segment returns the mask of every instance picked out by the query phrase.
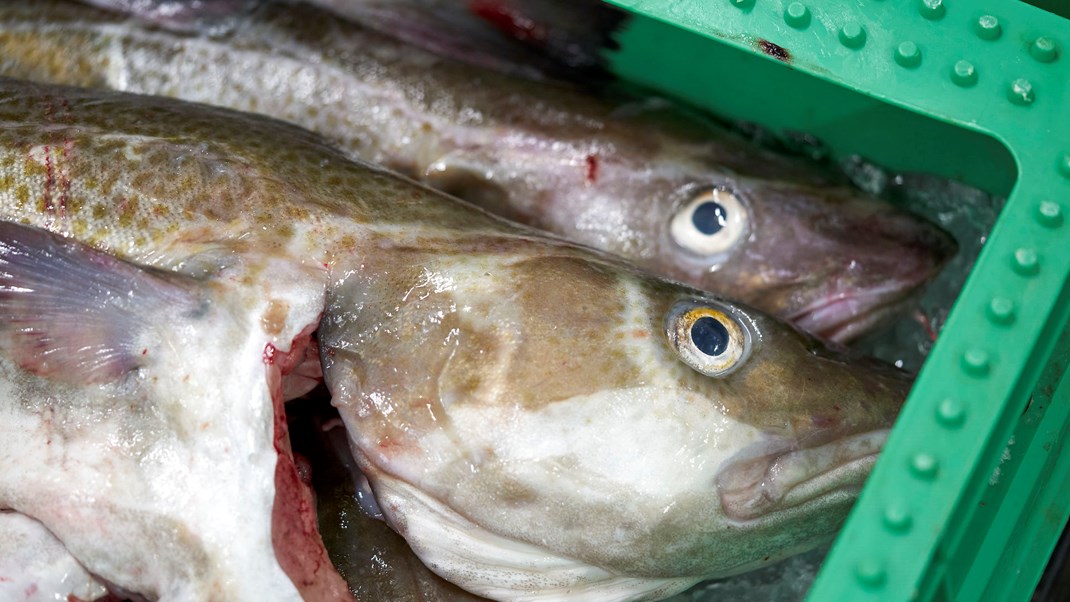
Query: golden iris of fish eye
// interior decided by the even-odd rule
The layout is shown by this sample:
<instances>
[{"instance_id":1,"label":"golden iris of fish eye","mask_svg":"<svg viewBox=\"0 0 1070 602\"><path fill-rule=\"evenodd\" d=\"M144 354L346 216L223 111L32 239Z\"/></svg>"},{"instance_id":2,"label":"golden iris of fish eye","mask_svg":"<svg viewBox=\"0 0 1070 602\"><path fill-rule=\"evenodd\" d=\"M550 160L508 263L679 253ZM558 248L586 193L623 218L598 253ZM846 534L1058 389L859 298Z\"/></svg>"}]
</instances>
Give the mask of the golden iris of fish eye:
<instances>
[{"instance_id":1,"label":"golden iris of fish eye","mask_svg":"<svg viewBox=\"0 0 1070 602\"><path fill-rule=\"evenodd\" d=\"M725 312L710 306L686 303L674 309L669 315L668 333L671 345L683 361L698 372L714 377L726 375L739 366L746 357L750 342L744 327L732 316ZM717 356L711 356L699 350L692 339L691 329L698 320L707 317L714 319L726 329L729 339L725 351Z\"/></svg>"},{"instance_id":2,"label":"golden iris of fish eye","mask_svg":"<svg viewBox=\"0 0 1070 602\"><path fill-rule=\"evenodd\" d=\"M673 241L682 248L697 255L706 256L714 256L731 251L747 232L749 217L748 212L738 197L728 190L720 188L704 189L694 196L676 212L670 223L670 234ZM724 210L726 218L724 224L717 232L705 234L696 227L693 221L694 212L703 204L711 201L717 203Z\"/></svg>"}]
</instances>

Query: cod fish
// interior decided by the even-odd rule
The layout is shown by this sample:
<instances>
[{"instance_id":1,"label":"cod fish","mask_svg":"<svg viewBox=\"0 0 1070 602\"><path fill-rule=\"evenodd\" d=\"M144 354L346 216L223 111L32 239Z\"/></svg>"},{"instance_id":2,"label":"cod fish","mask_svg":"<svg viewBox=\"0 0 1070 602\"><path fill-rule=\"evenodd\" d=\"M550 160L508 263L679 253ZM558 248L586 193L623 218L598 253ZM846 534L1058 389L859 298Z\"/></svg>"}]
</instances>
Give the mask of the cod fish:
<instances>
[{"instance_id":1,"label":"cod fish","mask_svg":"<svg viewBox=\"0 0 1070 602\"><path fill-rule=\"evenodd\" d=\"M708 577L742 572L815 545L833 535L856 496L910 387L910 376L886 364L845 354L755 309L639 272L621 261L502 220L370 164L354 162L312 133L264 117L168 99L36 84L0 79L0 465L0 506L41 522L88 572L119 591L159 600L339 600L349 593L323 552L309 494L290 452L282 403L325 383L380 513L431 570L470 592L495 599L655 600Z\"/></svg>"},{"instance_id":2,"label":"cod fish","mask_svg":"<svg viewBox=\"0 0 1070 602\"><path fill-rule=\"evenodd\" d=\"M623 257L662 276L749 303L823 337L844 342L867 330L934 274L955 246L939 228L841 185L807 165L775 155L656 103L616 105L566 89L509 77L446 60L340 20L312 7L270 3L235 17L232 29L222 36L191 36L162 31L89 7L46 0L17 0L0 5L0 73L35 80L169 96L271 115L326 135L350 154L386 166L498 214Z\"/></svg>"}]
</instances>

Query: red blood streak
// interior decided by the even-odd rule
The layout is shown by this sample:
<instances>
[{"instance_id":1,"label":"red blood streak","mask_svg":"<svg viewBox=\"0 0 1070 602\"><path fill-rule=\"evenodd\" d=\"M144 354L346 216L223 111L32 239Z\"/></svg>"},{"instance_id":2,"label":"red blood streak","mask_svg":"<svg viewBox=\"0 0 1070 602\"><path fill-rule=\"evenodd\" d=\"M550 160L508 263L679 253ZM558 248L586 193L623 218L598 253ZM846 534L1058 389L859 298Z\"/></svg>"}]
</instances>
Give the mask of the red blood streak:
<instances>
[{"instance_id":1,"label":"red blood streak","mask_svg":"<svg viewBox=\"0 0 1070 602\"><path fill-rule=\"evenodd\" d=\"M933 326L931 321L927 315L918 309L913 315L914 318L922 327L931 341L935 342L938 335Z\"/></svg>"},{"instance_id":2,"label":"red blood streak","mask_svg":"<svg viewBox=\"0 0 1070 602\"><path fill-rule=\"evenodd\" d=\"M585 162L586 164L586 179L588 183L594 183L597 181L599 168L599 161L596 155L587 155Z\"/></svg>"},{"instance_id":3,"label":"red blood streak","mask_svg":"<svg viewBox=\"0 0 1070 602\"><path fill-rule=\"evenodd\" d=\"M500 0L470 0L469 5L469 11L488 22L497 29L518 40L544 41L547 36L545 29L539 26L530 19L504 5Z\"/></svg>"},{"instance_id":4,"label":"red blood streak","mask_svg":"<svg viewBox=\"0 0 1070 602\"><path fill-rule=\"evenodd\" d=\"M268 342L265 346L262 359L264 364L269 366L274 365L276 356L278 352L275 346Z\"/></svg>"}]
</instances>

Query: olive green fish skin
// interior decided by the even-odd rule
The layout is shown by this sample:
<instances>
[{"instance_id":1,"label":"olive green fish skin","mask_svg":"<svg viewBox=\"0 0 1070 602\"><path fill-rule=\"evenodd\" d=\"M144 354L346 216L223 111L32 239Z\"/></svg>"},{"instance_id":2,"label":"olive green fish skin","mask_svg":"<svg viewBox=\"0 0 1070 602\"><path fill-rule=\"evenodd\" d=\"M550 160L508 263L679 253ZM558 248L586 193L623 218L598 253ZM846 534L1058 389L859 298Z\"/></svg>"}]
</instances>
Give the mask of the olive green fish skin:
<instances>
[{"instance_id":1,"label":"olive green fish skin","mask_svg":"<svg viewBox=\"0 0 1070 602\"><path fill-rule=\"evenodd\" d=\"M118 16L75 4L21 0L0 5L0 73L30 79L170 96L272 115L325 135L353 155L389 167L504 216L626 258L658 274L755 305L823 336L844 342L870 327L936 271L955 245L935 227L837 185L808 166L786 160L653 104L620 106L592 99L569 89L512 78L444 60L341 21L313 7L271 4L234 18L232 28L220 37L187 36L151 29ZM716 186L739 199L740 224L732 227L738 242L715 254L688 250L669 229L674 216L685 210L690 200Z\"/></svg>"},{"instance_id":2,"label":"olive green fish skin","mask_svg":"<svg viewBox=\"0 0 1070 602\"><path fill-rule=\"evenodd\" d=\"M843 355L795 329L752 309L641 273L605 255L534 233L375 167L351 161L309 132L263 117L169 100L0 80L0 219L66 236L127 261L200 281L219 306L253 313L248 326L267 340L310 326L301 316L321 314L318 335L325 380L347 429L354 453L390 523L435 572L483 597L557 599L566 591L585 591L595 599L657 599L706 578L754 568L828 539L842 521L911 383L895 368ZM731 372L715 377L696 371L677 350L692 344L670 338L666 322L683 300L716 312L746 336L746 351ZM0 475L0 507L16 499L26 515L50 498L25 492L62 486L9 472ZM143 544L95 538L98 555ZM218 360L259 366L263 344L250 356ZM77 559L103 578L101 557ZM226 383L190 382L188 387L221 388ZM75 413L58 394L49 401ZM7 434L0 451L20 440Z\"/></svg>"}]
</instances>

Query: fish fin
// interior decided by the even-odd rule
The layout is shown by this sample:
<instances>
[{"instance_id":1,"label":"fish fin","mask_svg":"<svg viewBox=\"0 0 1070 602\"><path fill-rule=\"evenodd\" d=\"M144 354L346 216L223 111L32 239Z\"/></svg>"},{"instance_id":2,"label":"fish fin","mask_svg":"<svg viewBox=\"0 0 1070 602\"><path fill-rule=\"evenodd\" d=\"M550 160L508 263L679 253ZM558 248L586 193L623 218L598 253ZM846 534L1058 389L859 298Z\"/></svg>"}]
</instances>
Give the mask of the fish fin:
<instances>
[{"instance_id":1,"label":"fish fin","mask_svg":"<svg viewBox=\"0 0 1070 602\"><path fill-rule=\"evenodd\" d=\"M85 384L110 381L139 365L143 350L136 348L138 334L148 324L160 320L160 308L176 306L194 311L202 304L194 282L183 277L141 268L78 242L41 229L0 221L0 352L10 356L20 367L32 373L58 381Z\"/></svg>"},{"instance_id":2,"label":"fish fin","mask_svg":"<svg viewBox=\"0 0 1070 602\"><path fill-rule=\"evenodd\" d=\"M602 51L618 47L613 38L627 18L627 12L597 0L543 0L533 3L522 0L353 0L346 2L320 0L320 4L357 23L438 55L479 67L540 81L561 80L577 84L595 86L611 80Z\"/></svg>"}]
</instances>

